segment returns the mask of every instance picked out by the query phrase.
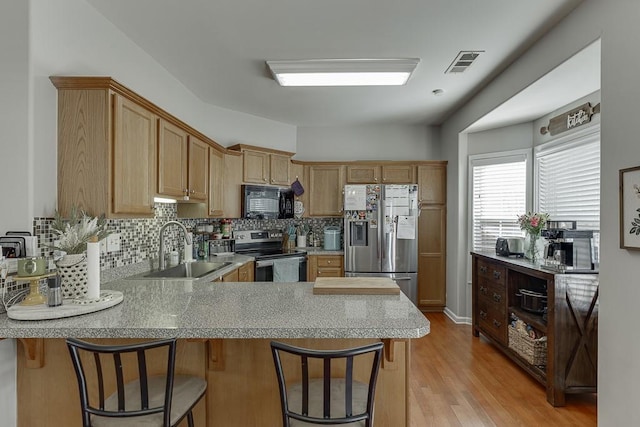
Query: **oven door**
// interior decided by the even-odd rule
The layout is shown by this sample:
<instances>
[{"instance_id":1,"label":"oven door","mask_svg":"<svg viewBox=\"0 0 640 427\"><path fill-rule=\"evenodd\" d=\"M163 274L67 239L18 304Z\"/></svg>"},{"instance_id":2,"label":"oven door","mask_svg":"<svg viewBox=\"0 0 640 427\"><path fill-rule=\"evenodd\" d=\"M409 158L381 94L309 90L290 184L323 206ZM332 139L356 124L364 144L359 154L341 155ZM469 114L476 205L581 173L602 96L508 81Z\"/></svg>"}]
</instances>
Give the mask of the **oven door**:
<instances>
[{"instance_id":1,"label":"oven door","mask_svg":"<svg viewBox=\"0 0 640 427\"><path fill-rule=\"evenodd\" d=\"M275 281L286 282L305 282L307 279L307 258L305 254L304 256L286 257L263 259L257 259L255 263L255 282L273 282L275 277ZM291 272L291 264L297 263L297 276L294 268Z\"/></svg>"}]
</instances>

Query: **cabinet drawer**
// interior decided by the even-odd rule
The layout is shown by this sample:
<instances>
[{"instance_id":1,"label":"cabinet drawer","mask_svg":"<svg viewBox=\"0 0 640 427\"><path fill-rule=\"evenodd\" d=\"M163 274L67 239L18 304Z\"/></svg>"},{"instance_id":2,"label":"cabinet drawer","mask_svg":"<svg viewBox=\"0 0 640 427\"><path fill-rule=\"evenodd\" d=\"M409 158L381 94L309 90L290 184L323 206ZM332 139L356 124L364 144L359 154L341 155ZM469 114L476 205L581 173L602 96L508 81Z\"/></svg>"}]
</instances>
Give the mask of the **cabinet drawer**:
<instances>
[{"instance_id":1,"label":"cabinet drawer","mask_svg":"<svg viewBox=\"0 0 640 427\"><path fill-rule=\"evenodd\" d=\"M491 336L502 344L507 345L507 332L508 320L506 315L504 312L497 309L495 304L492 304L487 298L481 298L478 302L478 325L481 330Z\"/></svg>"},{"instance_id":2,"label":"cabinet drawer","mask_svg":"<svg viewBox=\"0 0 640 427\"><path fill-rule=\"evenodd\" d=\"M501 312L505 312L507 304L506 297L506 289L503 287L486 281L482 279L478 285L478 301L486 300L486 302L494 307Z\"/></svg>"},{"instance_id":3,"label":"cabinet drawer","mask_svg":"<svg viewBox=\"0 0 640 427\"><path fill-rule=\"evenodd\" d=\"M326 267L322 268L318 268L317 275L317 277L342 277L342 270L339 268L331 268Z\"/></svg>"},{"instance_id":4,"label":"cabinet drawer","mask_svg":"<svg viewBox=\"0 0 640 427\"><path fill-rule=\"evenodd\" d=\"M506 268L495 263L490 262L483 260L478 260L477 265L477 273L479 278L483 278L490 282L503 285L506 283Z\"/></svg>"},{"instance_id":5,"label":"cabinet drawer","mask_svg":"<svg viewBox=\"0 0 640 427\"><path fill-rule=\"evenodd\" d=\"M329 267L341 269L343 261L343 256L335 256L317 256L317 263L318 267Z\"/></svg>"}]
</instances>

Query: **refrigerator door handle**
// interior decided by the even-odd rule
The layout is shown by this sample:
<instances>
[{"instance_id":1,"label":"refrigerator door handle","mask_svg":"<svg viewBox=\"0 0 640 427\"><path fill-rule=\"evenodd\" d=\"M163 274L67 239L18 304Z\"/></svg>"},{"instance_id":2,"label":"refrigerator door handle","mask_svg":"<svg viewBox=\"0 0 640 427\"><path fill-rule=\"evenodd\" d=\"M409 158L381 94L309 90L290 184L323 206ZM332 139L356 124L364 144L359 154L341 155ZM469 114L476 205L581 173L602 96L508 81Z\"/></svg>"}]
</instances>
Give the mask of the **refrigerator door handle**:
<instances>
[{"instance_id":1,"label":"refrigerator door handle","mask_svg":"<svg viewBox=\"0 0 640 427\"><path fill-rule=\"evenodd\" d=\"M409 277L397 277L392 280L399 281L409 281L412 279Z\"/></svg>"}]
</instances>

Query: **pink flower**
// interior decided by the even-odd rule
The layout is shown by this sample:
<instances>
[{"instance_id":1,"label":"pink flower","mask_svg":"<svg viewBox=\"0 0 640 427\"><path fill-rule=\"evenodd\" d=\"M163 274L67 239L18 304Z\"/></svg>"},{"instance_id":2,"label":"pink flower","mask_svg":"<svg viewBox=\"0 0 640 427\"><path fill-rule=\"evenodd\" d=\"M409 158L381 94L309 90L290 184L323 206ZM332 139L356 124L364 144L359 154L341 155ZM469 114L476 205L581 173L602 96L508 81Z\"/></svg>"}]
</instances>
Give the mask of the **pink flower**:
<instances>
[{"instance_id":1,"label":"pink flower","mask_svg":"<svg viewBox=\"0 0 640 427\"><path fill-rule=\"evenodd\" d=\"M530 220L530 223L532 227L537 227L539 223L539 218L537 216L533 216Z\"/></svg>"}]
</instances>

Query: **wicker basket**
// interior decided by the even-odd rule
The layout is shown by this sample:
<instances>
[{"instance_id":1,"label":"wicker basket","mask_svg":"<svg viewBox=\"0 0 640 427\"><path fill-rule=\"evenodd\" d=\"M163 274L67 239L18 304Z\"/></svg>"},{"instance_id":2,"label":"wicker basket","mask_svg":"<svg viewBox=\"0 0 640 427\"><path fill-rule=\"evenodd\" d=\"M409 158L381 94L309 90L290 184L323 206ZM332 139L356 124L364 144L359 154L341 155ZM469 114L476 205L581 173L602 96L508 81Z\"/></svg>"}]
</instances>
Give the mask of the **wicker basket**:
<instances>
[{"instance_id":1,"label":"wicker basket","mask_svg":"<svg viewBox=\"0 0 640 427\"><path fill-rule=\"evenodd\" d=\"M509 325L508 329L509 341L509 348L511 348L530 364L538 366L545 366L547 363L547 336L535 339L530 337L527 333L519 331L513 326Z\"/></svg>"}]
</instances>

